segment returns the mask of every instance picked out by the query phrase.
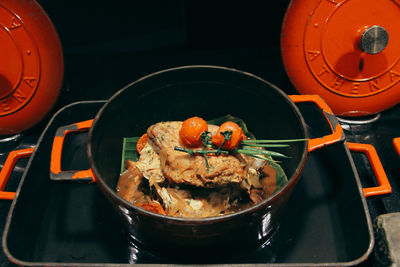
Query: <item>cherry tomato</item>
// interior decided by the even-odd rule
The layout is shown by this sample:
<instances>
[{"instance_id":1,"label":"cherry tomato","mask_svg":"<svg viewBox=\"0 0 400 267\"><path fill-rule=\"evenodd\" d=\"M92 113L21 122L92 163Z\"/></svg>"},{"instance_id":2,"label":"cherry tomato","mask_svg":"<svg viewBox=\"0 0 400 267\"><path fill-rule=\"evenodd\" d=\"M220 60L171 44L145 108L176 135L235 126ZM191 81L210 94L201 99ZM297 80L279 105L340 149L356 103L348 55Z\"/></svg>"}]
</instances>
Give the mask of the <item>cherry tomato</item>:
<instances>
[{"instance_id":1,"label":"cherry tomato","mask_svg":"<svg viewBox=\"0 0 400 267\"><path fill-rule=\"evenodd\" d=\"M151 202L153 203L141 203L137 205L139 207L151 212L157 213L162 215L166 215L165 211L161 205L157 203Z\"/></svg>"},{"instance_id":2,"label":"cherry tomato","mask_svg":"<svg viewBox=\"0 0 400 267\"><path fill-rule=\"evenodd\" d=\"M191 117L193 118L186 119L183 123L179 133L182 143L190 147L195 147L201 145L202 143L201 137L202 133L208 130L208 126L206 121L203 119L199 117Z\"/></svg>"},{"instance_id":3,"label":"cherry tomato","mask_svg":"<svg viewBox=\"0 0 400 267\"><path fill-rule=\"evenodd\" d=\"M147 143L149 139L148 135L146 134L148 133L146 133L142 135L139 139L136 145L136 148L139 154L140 154L142 150L145 146Z\"/></svg>"},{"instance_id":4,"label":"cherry tomato","mask_svg":"<svg viewBox=\"0 0 400 267\"><path fill-rule=\"evenodd\" d=\"M232 132L230 140L226 140L226 141L222 147L224 149L232 150L238 147L242 140L246 139L245 133L244 135L242 128L237 124L231 121L227 121L220 126L216 134L212 137L211 142L218 147L221 146L224 141L225 137L222 133L227 131L231 131Z\"/></svg>"}]
</instances>

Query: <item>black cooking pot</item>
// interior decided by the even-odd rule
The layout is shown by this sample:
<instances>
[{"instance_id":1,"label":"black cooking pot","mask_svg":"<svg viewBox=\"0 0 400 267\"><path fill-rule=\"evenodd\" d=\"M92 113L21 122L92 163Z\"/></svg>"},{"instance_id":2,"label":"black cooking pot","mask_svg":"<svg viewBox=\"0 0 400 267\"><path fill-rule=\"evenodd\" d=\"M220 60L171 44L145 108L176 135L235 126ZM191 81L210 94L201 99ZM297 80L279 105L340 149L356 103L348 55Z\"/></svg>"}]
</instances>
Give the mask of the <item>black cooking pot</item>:
<instances>
[{"instance_id":1,"label":"black cooking pot","mask_svg":"<svg viewBox=\"0 0 400 267\"><path fill-rule=\"evenodd\" d=\"M103 192L120 216L127 235L134 244L145 247L158 254L167 255L173 258L195 258L199 260L218 255L222 258L252 249L269 240L278 226L281 215L306 161L307 153L314 149L344 139L341 128L325 103L318 96L288 96L275 86L251 74L227 68L211 66L188 66L158 72L142 78L132 83L115 94L102 108L96 116L90 129L87 150L91 170L85 172L62 174L52 170L52 179L65 179L93 174ZM306 141L293 143L283 152L291 158L283 161L281 165L287 174L289 182L269 198L250 208L236 213L222 216L198 219L178 218L155 214L137 207L118 196L115 189L120 174L123 137L141 136L151 124L162 121L184 120L189 117L198 116L207 120L230 114L243 119L252 133L259 139L285 139L306 138ZM332 134L323 138L309 140L305 123L294 101L312 101L322 109L332 129Z\"/></svg>"}]
</instances>

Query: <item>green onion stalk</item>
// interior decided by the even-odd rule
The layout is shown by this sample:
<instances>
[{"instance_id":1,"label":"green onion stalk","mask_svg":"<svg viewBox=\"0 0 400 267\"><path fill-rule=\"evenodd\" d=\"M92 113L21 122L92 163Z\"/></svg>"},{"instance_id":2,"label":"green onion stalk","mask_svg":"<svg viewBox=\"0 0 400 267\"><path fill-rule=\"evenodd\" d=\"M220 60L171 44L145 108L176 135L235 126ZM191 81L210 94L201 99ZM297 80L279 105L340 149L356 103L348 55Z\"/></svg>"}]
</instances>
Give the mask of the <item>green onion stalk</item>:
<instances>
[{"instance_id":1,"label":"green onion stalk","mask_svg":"<svg viewBox=\"0 0 400 267\"><path fill-rule=\"evenodd\" d=\"M200 149L192 149L175 146L173 150L184 152L189 154L190 156L195 155L203 155L208 170L209 166L207 155L210 154L220 155L221 154L225 155L233 153L239 153L254 157L255 158L265 160L271 162L277 162L272 158L289 158L289 157L281 153L265 149L263 148L276 148L289 147L289 144L285 144L287 143L298 142L308 140L306 139L292 139L270 140L262 140L250 139L242 140L238 147L232 150L223 149L224 144L231 139L232 131L226 131L220 133L224 136L224 140L220 146L218 147L211 142L211 137L210 132L205 131L201 136L201 139L203 143L203 147Z\"/></svg>"}]
</instances>

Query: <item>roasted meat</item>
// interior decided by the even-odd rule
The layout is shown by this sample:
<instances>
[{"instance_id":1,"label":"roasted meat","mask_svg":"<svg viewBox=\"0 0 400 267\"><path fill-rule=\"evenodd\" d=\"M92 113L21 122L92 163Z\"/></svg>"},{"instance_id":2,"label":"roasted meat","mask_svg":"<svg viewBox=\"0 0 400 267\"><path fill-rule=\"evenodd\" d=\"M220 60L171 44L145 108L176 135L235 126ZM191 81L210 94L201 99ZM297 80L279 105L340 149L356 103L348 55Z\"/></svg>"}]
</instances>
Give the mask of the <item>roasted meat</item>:
<instances>
[{"instance_id":1,"label":"roasted meat","mask_svg":"<svg viewBox=\"0 0 400 267\"><path fill-rule=\"evenodd\" d=\"M276 188L276 182L277 170L264 160L238 153L234 153L226 155L207 155L208 167L206 163L204 156L195 154L193 155L173 149L177 146L181 147L185 146L180 142L179 131L183 122L162 122L152 125L147 131L149 139L141 151L139 160L135 162L129 160L126 162L127 170L121 174L117 187L118 194L123 198L141 208L164 215L180 217L204 217L217 216L241 210L260 202L273 193ZM208 124L208 131L213 135L217 132L218 126Z\"/></svg>"},{"instance_id":2,"label":"roasted meat","mask_svg":"<svg viewBox=\"0 0 400 267\"><path fill-rule=\"evenodd\" d=\"M186 184L201 187L217 187L224 186L228 184L240 184L246 176L245 168L246 168L245 162L241 162L239 158L231 155L208 156L208 168L203 156L199 155L190 155L184 152L174 150L174 146L182 146L179 137L179 132L182 122L161 122L150 127L147 132L152 143L154 150L158 152L161 160L161 169L164 175L170 182L180 184ZM209 125L210 132L216 131L218 126Z\"/></svg>"}]
</instances>

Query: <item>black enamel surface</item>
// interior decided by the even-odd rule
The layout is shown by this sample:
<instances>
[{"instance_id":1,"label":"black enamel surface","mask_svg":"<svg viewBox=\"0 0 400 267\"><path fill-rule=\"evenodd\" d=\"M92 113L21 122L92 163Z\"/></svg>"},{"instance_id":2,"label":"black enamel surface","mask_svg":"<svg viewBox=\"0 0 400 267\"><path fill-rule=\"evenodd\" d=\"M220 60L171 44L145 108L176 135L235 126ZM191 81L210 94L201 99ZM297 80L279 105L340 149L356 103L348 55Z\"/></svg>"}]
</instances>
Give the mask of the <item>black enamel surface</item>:
<instances>
[{"instance_id":1,"label":"black enamel surface","mask_svg":"<svg viewBox=\"0 0 400 267\"><path fill-rule=\"evenodd\" d=\"M102 265L136 263L151 264L172 262L151 255L147 251L130 246L121 230L121 223L96 184L53 183L49 180L46 162L50 159L51 141L57 127L70 123L82 115L82 110L87 111L82 120L90 119L103 103L81 103L66 108L57 115L45 132L29 165L15 205L5 241L8 254L23 264L44 265L96 263ZM358 177L354 172L352 160L342 142L328 148L310 153L302 174L284 213L281 225L270 245L251 253L225 260L224 263L269 263L273 264L288 263L315 265L331 264L336 265L357 263L369 255L372 243L369 221L365 208L364 200L361 194ZM85 157L86 134L71 137L70 141L74 148L66 155L64 166L85 168L87 163L75 161ZM317 111L308 105L299 105L307 121L311 120L311 124L318 124ZM323 130L314 131L309 128L311 134L324 134ZM219 263L218 259L210 259L209 262Z\"/></svg>"}]
</instances>

